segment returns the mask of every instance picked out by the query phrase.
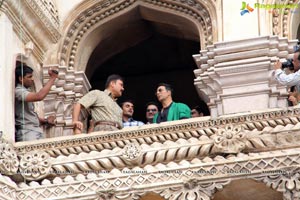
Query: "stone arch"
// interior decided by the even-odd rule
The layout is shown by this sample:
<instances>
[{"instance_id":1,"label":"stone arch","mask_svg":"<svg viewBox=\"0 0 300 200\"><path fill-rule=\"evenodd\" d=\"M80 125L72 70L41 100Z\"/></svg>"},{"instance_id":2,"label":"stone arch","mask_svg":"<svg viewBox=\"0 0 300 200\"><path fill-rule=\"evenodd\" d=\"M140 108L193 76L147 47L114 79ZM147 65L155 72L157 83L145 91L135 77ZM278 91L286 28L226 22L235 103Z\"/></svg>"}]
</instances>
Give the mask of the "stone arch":
<instances>
[{"instance_id":1,"label":"stone arch","mask_svg":"<svg viewBox=\"0 0 300 200\"><path fill-rule=\"evenodd\" d=\"M157 194L153 192L147 192L147 193L141 196L139 200L166 200L158 194Z\"/></svg>"},{"instance_id":2,"label":"stone arch","mask_svg":"<svg viewBox=\"0 0 300 200\"><path fill-rule=\"evenodd\" d=\"M290 18L289 31L290 29L289 34L289 38L292 39L296 39L300 40L300 0L298 0L298 9L296 9L291 12Z\"/></svg>"},{"instance_id":3,"label":"stone arch","mask_svg":"<svg viewBox=\"0 0 300 200\"><path fill-rule=\"evenodd\" d=\"M294 30L295 28L295 23L297 23L297 19L299 21L299 11L299 7L298 9L290 8L287 7L281 11L277 9L273 9L272 18L273 31L271 32L275 35L277 35L285 37L289 37L290 39L294 39L296 35L295 36L295 32L298 30ZM283 1L279 0L275 0L271 3L274 4L286 4L284 5L299 4L300 0L295 0L291 2L292 1L287 0Z\"/></svg>"},{"instance_id":4,"label":"stone arch","mask_svg":"<svg viewBox=\"0 0 300 200\"><path fill-rule=\"evenodd\" d=\"M72 22L64 25L64 34L59 50L60 54L59 61L61 65L65 65L69 67L69 69L85 70L88 59L93 50L93 46L86 48L83 47L87 46L87 42L92 45L96 45L100 41L89 40L89 37L101 33L99 26L107 25L108 21L115 19L125 13L129 12L134 9L145 8L167 13L175 17L180 18L186 22L189 22L190 24L200 37L201 49L217 41L216 20L217 20L214 2L208 1L205 4L200 1L190 0L184 0L175 2L171 1L149 0L111 0L98 2L90 1L85 1L76 8L66 21L66 22L71 21ZM101 40L101 36L98 35L98 40ZM149 17L154 17L152 16L150 11ZM84 56L82 56L83 48L84 50Z\"/></svg>"},{"instance_id":5,"label":"stone arch","mask_svg":"<svg viewBox=\"0 0 300 200\"><path fill-rule=\"evenodd\" d=\"M269 188L263 183L254 181L255 180L247 179L241 179L237 180L234 180L224 187L223 190L216 192L214 196L214 200L232 200L230 199L239 200L245 199L252 200L260 199L269 200L282 200L282 193L276 191Z\"/></svg>"}]
</instances>

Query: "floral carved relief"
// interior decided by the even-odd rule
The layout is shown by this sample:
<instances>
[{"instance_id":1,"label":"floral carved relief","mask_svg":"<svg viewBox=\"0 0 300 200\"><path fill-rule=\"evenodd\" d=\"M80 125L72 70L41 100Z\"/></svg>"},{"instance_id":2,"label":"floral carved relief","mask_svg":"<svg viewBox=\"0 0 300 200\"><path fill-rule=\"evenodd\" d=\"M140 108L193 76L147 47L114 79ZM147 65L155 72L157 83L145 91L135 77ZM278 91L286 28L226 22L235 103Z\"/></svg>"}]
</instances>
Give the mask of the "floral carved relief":
<instances>
[{"instance_id":1,"label":"floral carved relief","mask_svg":"<svg viewBox=\"0 0 300 200\"><path fill-rule=\"evenodd\" d=\"M20 164L20 171L22 176L27 180L37 180L45 177L49 174L51 167L50 156L46 152L38 151L32 151L34 152L29 152L25 154L21 157Z\"/></svg>"},{"instance_id":2,"label":"floral carved relief","mask_svg":"<svg viewBox=\"0 0 300 200\"><path fill-rule=\"evenodd\" d=\"M217 134L213 136L214 142L214 144L218 152L219 151L225 153L238 153L245 149L246 145L246 137L244 132L242 126L238 125L239 126L234 126L230 124L225 126L225 128L220 128L217 133Z\"/></svg>"},{"instance_id":3,"label":"floral carved relief","mask_svg":"<svg viewBox=\"0 0 300 200\"><path fill-rule=\"evenodd\" d=\"M133 161L138 160L141 156L141 147L137 144L133 143L129 143L131 144L128 144L123 148L122 157L126 159L126 160Z\"/></svg>"},{"instance_id":4,"label":"floral carved relief","mask_svg":"<svg viewBox=\"0 0 300 200\"><path fill-rule=\"evenodd\" d=\"M1 173L8 175L12 175L16 173L18 169L19 163L19 161L16 153L13 146L3 140L1 140L0 145L0 169Z\"/></svg>"},{"instance_id":5,"label":"floral carved relief","mask_svg":"<svg viewBox=\"0 0 300 200\"><path fill-rule=\"evenodd\" d=\"M187 200L185 199L192 200L209 200L213 197L214 193L218 191L218 190L222 190L224 186L230 183L230 181L226 180L227 181L218 182L202 183L198 180L194 179L191 179L185 183L181 186L169 188L161 191L160 195L167 199L172 200Z\"/></svg>"}]
</instances>

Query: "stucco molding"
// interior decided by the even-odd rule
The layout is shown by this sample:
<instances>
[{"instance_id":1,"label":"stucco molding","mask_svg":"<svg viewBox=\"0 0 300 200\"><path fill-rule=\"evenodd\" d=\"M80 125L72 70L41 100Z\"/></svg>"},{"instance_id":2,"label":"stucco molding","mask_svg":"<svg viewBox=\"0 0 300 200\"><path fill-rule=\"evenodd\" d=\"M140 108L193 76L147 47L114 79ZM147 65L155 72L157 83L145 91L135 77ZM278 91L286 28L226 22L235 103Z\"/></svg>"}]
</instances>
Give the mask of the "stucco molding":
<instances>
[{"instance_id":1,"label":"stucco molding","mask_svg":"<svg viewBox=\"0 0 300 200\"><path fill-rule=\"evenodd\" d=\"M174 161L178 162L182 160L189 161L193 160L195 158L204 159L208 156L226 155L231 153L236 154L243 152L252 152L272 150L286 148L287 146L296 148L299 147L299 139L300 135L299 130L299 123L296 129L290 126L285 129L278 128L274 130L266 131L245 131L241 132L241 126L234 127L231 125L219 129L216 134L209 137L207 136L202 136L198 138L191 138L187 140L183 139L180 139L174 142L168 141L161 143L156 142L150 145L144 144L140 145L133 143L129 143L122 149L118 147L111 150L107 149L100 151L92 151L88 153L83 152L77 155L73 154L66 156L59 156L55 158L51 158L51 173L58 177L65 174L75 174L99 172L107 172L113 169L123 169L127 167L134 167L136 166L143 167L147 165L155 165L159 163L168 163ZM230 138L222 138L222 145L220 145L219 132L226 136L230 135ZM233 133L232 132L238 129L235 134L239 135L243 135L243 137L238 136L237 138L232 137ZM293 136L291 137L290 132L293 131ZM34 177L30 179L34 181ZM288 132L285 130L291 130ZM216 140L218 141L216 145Z\"/></svg>"},{"instance_id":2,"label":"stucco molding","mask_svg":"<svg viewBox=\"0 0 300 200\"><path fill-rule=\"evenodd\" d=\"M39 180L49 175L51 167L51 164L50 157L46 152L40 151L35 151L31 152L28 152L25 154L21 156L20 163L20 174L27 180Z\"/></svg>"},{"instance_id":3,"label":"stucco molding","mask_svg":"<svg viewBox=\"0 0 300 200\"><path fill-rule=\"evenodd\" d=\"M273 4L282 4L287 5L287 7L283 9L272 9L272 23L273 27L272 31L273 35L278 35L284 37L288 37L290 32L291 32L289 24L290 24L292 14L291 13L293 10L288 6L291 5L299 4L300 1L298 0L293 0L291 1L287 0L281 1L283 0L275 0Z\"/></svg>"},{"instance_id":4,"label":"stucco molding","mask_svg":"<svg viewBox=\"0 0 300 200\"><path fill-rule=\"evenodd\" d=\"M196 179L190 179L183 184L183 186L173 187L168 188L161 190L163 191L158 192L160 195L166 199L171 200L179 200L183 199L194 200L208 200L212 199L214 194L218 191L222 190L224 186L228 185L230 182L230 180L218 181L213 181L209 183L204 183L204 184L200 181Z\"/></svg>"},{"instance_id":5,"label":"stucco molding","mask_svg":"<svg viewBox=\"0 0 300 200\"><path fill-rule=\"evenodd\" d=\"M50 44L57 43L61 36L59 28L59 23L58 16L55 17L48 13L51 9L46 6L42 1L34 0L19 1L9 0L5 0L2 5L2 9L9 19L13 25L13 29L22 42L26 44L31 41L34 45L33 54L41 64L44 60L45 53L48 49ZM55 6L55 4L52 5Z\"/></svg>"},{"instance_id":6,"label":"stucco molding","mask_svg":"<svg viewBox=\"0 0 300 200\"><path fill-rule=\"evenodd\" d=\"M9 175L13 175L17 173L19 165L19 160L16 152L13 145L10 143L1 138L0 141L0 170L1 174Z\"/></svg>"},{"instance_id":7,"label":"stucco molding","mask_svg":"<svg viewBox=\"0 0 300 200\"><path fill-rule=\"evenodd\" d=\"M223 116L215 119L208 118L200 118L177 121L176 123L166 123L158 125L146 125L134 130L124 130L108 132L100 132L89 135L68 136L62 137L52 138L51 141L36 141L32 143L21 144L17 143L15 144L16 150L20 155L30 151L38 150L42 150L48 153L52 157L56 157L62 155L67 156L71 154L79 154L83 152L88 153L92 151L101 151L105 149L111 150L117 147L122 148L130 141L140 145L145 144L150 145L156 142L163 143L167 141L176 141L180 139L188 140L190 138L210 137L216 134L220 128L224 128L227 124L238 125L242 126L245 131L250 131L254 130L266 132L279 131L286 131L297 130L299 120L297 116L300 112L300 108L294 107L296 108L282 109L275 109L263 112L249 113L234 115Z\"/></svg>"},{"instance_id":8,"label":"stucco molding","mask_svg":"<svg viewBox=\"0 0 300 200\"><path fill-rule=\"evenodd\" d=\"M72 23L68 25L68 31L67 29L63 40L60 52L59 64L69 66L69 69L74 69L78 50L79 43L85 36L88 33L100 24L103 20L120 12L141 2L145 3L144 5L150 4L164 9L169 9L180 15L187 16L192 19L198 21L203 30L201 34L200 40L202 40L201 47L206 48L204 47L212 43L216 40L217 36L214 36L215 32L215 26L211 23L216 20L214 6L215 2L210 2L206 4L203 4L197 1L172 1L164 0L166 1L152 0L108 0L95 3L91 5L86 2L86 6L78 6L80 7L78 15L75 19L72 19Z\"/></svg>"},{"instance_id":9,"label":"stucco molding","mask_svg":"<svg viewBox=\"0 0 300 200\"><path fill-rule=\"evenodd\" d=\"M213 192L215 188L221 188L224 186L214 187L217 185L211 185L212 181L226 183L231 180L247 178L267 177L272 176L288 167L297 167L300 163L299 155L300 149L295 147L294 149L246 154L232 155L225 157L219 156L212 158L207 157L202 159L195 158L189 162L182 159L179 163L171 162L167 164L148 165L143 168L135 167L131 169L125 168L121 170L115 169L105 173L97 172L85 175L81 174L74 176L69 175L63 178L57 177L51 180L44 179L42 182L19 183L18 196L21 199L39 199L40 197L54 199L62 195L70 198L86 194L95 195L97 191L114 191L119 194L128 192L133 193L144 191L152 192L165 190L167 188L176 188L185 186L185 194L189 193L188 188L199 190L198 183L202 187L208 186ZM187 184L188 180L197 180L196 188L193 184Z\"/></svg>"}]
</instances>

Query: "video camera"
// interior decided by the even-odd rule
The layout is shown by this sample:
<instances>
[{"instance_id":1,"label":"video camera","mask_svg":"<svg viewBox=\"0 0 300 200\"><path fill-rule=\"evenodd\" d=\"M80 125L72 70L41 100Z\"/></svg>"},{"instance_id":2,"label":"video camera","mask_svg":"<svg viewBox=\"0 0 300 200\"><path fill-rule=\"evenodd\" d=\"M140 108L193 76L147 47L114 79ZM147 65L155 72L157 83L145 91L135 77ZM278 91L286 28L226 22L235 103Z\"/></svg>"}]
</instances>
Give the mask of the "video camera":
<instances>
[{"instance_id":1,"label":"video camera","mask_svg":"<svg viewBox=\"0 0 300 200\"><path fill-rule=\"evenodd\" d=\"M293 59L287 59L287 61L282 63L282 69L287 68L289 68L289 70L294 70ZM294 46L294 52L298 51L300 48L300 40L299 42L298 40L297 45Z\"/></svg>"}]
</instances>

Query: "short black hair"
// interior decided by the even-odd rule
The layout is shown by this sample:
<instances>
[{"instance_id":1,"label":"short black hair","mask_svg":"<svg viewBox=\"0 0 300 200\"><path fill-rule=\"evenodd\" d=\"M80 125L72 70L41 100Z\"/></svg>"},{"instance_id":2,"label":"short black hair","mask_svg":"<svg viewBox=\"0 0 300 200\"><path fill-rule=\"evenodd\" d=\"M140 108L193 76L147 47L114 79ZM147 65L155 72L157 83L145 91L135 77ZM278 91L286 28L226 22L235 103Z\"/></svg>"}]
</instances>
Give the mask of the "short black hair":
<instances>
[{"instance_id":1,"label":"short black hair","mask_svg":"<svg viewBox=\"0 0 300 200\"><path fill-rule=\"evenodd\" d=\"M106 81L105 85L105 89L109 87L110 83L114 81L115 82L118 80L124 81L122 77L121 76L116 74L113 74L109 76Z\"/></svg>"},{"instance_id":2,"label":"short black hair","mask_svg":"<svg viewBox=\"0 0 300 200\"><path fill-rule=\"evenodd\" d=\"M23 77L22 78L28 74L32 74L33 73L33 69L25 64L26 63L21 63L22 62L18 63L18 64L15 70L15 77L16 83L19 83L19 77Z\"/></svg>"},{"instance_id":3,"label":"short black hair","mask_svg":"<svg viewBox=\"0 0 300 200\"><path fill-rule=\"evenodd\" d=\"M133 104L134 106L134 101L130 99L126 99L128 100L125 100L120 103L120 107L122 108L124 104L124 103L128 102Z\"/></svg>"},{"instance_id":4,"label":"short black hair","mask_svg":"<svg viewBox=\"0 0 300 200\"><path fill-rule=\"evenodd\" d=\"M166 83L159 83L157 86L157 88L161 86L164 86L166 89L167 90L171 92L171 96L173 96L173 89L171 85Z\"/></svg>"},{"instance_id":5,"label":"short black hair","mask_svg":"<svg viewBox=\"0 0 300 200\"><path fill-rule=\"evenodd\" d=\"M159 108L158 103L157 103L153 101L149 102L146 104L146 110L149 105L154 105L158 108Z\"/></svg>"},{"instance_id":6,"label":"short black hair","mask_svg":"<svg viewBox=\"0 0 300 200\"><path fill-rule=\"evenodd\" d=\"M193 109L198 110L196 111L200 114L201 113L205 114L204 113L201 108L200 106L197 106L193 107L192 111Z\"/></svg>"}]
</instances>

